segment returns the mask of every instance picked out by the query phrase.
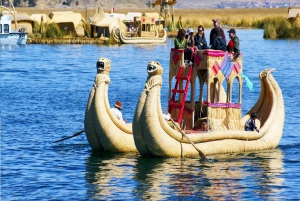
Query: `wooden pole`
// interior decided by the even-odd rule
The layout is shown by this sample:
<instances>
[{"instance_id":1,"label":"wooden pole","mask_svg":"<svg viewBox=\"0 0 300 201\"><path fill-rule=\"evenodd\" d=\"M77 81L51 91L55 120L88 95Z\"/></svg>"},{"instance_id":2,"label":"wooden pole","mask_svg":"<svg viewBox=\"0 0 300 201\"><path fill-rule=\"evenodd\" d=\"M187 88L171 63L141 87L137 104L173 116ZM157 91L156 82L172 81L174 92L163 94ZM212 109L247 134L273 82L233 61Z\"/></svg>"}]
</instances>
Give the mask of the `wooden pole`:
<instances>
[{"instance_id":1,"label":"wooden pole","mask_svg":"<svg viewBox=\"0 0 300 201\"><path fill-rule=\"evenodd\" d=\"M170 119L172 122L182 134L182 135L188 139L193 146L199 153L200 156L202 160L207 160L206 156L204 155L202 151L197 148L190 138L186 135L182 129L178 126L177 125L171 117L171 116L170 114ZM168 112L167 108L166 111Z\"/></svg>"},{"instance_id":2,"label":"wooden pole","mask_svg":"<svg viewBox=\"0 0 300 201\"><path fill-rule=\"evenodd\" d=\"M53 141L53 143L60 142L61 141L75 137L83 133L85 130L84 129L82 130L77 132L71 136L66 137L59 140Z\"/></svg>"}]
</instances>

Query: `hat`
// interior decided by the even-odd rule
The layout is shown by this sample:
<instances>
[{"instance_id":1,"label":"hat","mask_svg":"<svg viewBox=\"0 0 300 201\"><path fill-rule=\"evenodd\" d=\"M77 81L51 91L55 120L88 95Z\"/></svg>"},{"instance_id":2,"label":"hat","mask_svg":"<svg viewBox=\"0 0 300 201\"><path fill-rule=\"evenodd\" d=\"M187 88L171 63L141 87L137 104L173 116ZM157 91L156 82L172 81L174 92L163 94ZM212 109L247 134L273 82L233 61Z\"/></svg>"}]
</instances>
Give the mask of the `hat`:
<instances>
[{"instance_id":1,"label":"hat","mask_svg":"<svg viewBox=\"0 0 300 201\"><path fill-rule=\"evenodd\" d=\"M211 20L215 22L219 22L221 21L217 18L213 18L215 19L213 19Z\"/></svg>"},{"instance_id":2,"label":"hat","mask_svg":"<svg viewBox=\"0 0 300 201\"><path fill-rule=\"evenodd\" d=\"M192 28L188 28L186 34L187 35L191 33L194 33L194 30Z\"/></svg>"},{"instance_id":3,"label":"hat","mask_svg":"<svg viewBox=\"0 0 300 201\"><path fill-rule=\"evenodd\" d=\"M236 33L235 29L230 29L230 30L226 32L231 33L237 34Z\"/></svg>"},{"instance_id":4,"label":"hat","mask_svg":"<svg viewBox=\"0 0 300 201\"><path fill-rule=\"evenodd\" d=\"M120 109L121 111L122 109L122 103L119 101L118 100L115 104L115 107Z\"/></svg>"}]
</instances>

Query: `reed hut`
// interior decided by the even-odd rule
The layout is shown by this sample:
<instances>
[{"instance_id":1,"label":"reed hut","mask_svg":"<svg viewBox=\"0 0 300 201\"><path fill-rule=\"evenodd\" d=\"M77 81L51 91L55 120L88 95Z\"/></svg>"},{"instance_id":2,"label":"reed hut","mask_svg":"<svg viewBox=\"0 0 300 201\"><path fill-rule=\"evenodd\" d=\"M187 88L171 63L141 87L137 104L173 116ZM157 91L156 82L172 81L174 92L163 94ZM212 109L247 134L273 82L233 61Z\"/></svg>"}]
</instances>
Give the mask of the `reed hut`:
<instances>
[{"instance_id":1,"label":"reed hut","mask_svg":"<svg viewBox=\"0 0 300 201\"><path fill-rule=\"evenodd\" d=\"M49 14L50 22L48 23L56 23L60 29L62 31L68 33L74 33L78 36L84 36L84 31L83 24L86 22L80 13L75 13L71 11L65 11L63 12L52 12Z\"/></svg>"},{"instance_id":2,"label":"reed hut","mask_svg":"<svg viewBox=\"0 0 300 201\"><path fill-rule=\"evenodd\" d=\"M287 19L290 20L297 20L295 19L300 18L300 8L289 8L288 13Z\"/></svg>"}]
</instances>

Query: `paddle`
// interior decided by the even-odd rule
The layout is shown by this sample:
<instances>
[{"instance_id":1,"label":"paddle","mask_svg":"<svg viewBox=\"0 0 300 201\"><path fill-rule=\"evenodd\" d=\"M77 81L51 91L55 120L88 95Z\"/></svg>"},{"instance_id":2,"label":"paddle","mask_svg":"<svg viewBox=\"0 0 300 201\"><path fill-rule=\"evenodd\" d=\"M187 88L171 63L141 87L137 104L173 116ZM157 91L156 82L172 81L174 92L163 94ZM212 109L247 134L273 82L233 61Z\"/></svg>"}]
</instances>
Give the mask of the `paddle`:
<instances>
[{"instance_id":1,"label":"paddle","mask_svg":"<svg viewBox=\"0 0 300 201\"><path fill-rule=\"evenodd\" d=\"M204 155L202 151L198 149L188 136L186 135L182 129L178 126L177 125L171 117L171 116L170 114L170 119L175 126L177 127L184 137L186 137L197 151L198 151L201 158L201 160L207 160L206 156ZM166 110L169 115L167 108Z\"/></svg>"},{"instance_id":2,"label":"paddle","mask_svg":"<svg viewBox=\"0 0 300 201\"><path fill-rule=\"evenodd\" d=\"M53 143L59 142L64 140L72 138L81 134L85 131L84 129L82 130L77 132L71 136L66 137L59 140L53 141Z\"/></svg>"}]
</instances>

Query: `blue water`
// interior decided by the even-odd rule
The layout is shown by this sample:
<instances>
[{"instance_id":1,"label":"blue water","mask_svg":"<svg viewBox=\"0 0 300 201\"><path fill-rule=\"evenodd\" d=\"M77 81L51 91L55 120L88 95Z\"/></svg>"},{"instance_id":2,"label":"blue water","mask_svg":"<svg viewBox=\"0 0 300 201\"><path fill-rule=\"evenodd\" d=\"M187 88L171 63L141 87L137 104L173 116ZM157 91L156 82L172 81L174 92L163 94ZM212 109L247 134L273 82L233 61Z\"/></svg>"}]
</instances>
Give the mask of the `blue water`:
<instances>
[{"instance_id":1,"label":"blue water","mask_svg":"<svg viewBox=\"0 0 300 201\"><path fill-rule=\"evenodd\" d=\"M146 65L151 60L157 60L164 66L162 97L162 107L167 107L167 86L169 55L174 40L168 39L165 45L119 45L109 46L87 45L46 45L0 46L0 52L1 154L1 200L193 200L197 199L210 200L299 200L300 160L299 114L300 102L300 75L299 71L300 51L300 40L264 40L262 30L237 30L243 54L244 73L253 82L255 91L251 92L243 85L243 115L249 110L259 97L260 88L259 73L266 68L277 68L272 74L280 85L284 97L286 114L283 135L278 149L256 152L209 156L209 162L200 162L200 158L171 158L167 159L157 158L144 158L137 154L93 153L84 134L58 143L53 142L83 129L84 114L88 98L96 73L96 62L99 57L108 57L111 61L109 100L112 106L117 99L123 102L123 116L131 123L134 110L147 77Z\"/></svg>"}]
</instances>

